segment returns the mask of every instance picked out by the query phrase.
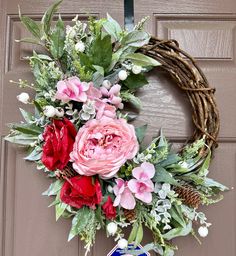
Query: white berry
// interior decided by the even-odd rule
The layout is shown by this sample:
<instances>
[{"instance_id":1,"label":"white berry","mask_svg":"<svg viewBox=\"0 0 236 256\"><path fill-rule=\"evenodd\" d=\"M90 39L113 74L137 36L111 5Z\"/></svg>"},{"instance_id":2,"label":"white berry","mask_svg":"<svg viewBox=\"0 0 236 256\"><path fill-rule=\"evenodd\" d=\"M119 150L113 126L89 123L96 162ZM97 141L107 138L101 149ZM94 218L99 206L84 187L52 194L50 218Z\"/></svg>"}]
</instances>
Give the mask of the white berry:
<instances>
[{"instance_id":1,"label":"white berry","mask_svg":"<svg viewBox=\"0 0 236 256\"><path fill-rule=\"evenodd\" d=\"M138 74L142 71L142 67L137 65L133 65L132 70L132 71L134 74Z\"/></svg>"},{"instance_id":2,"label":"white berry","mask_svg":"<svg viewBox=\"0 0 236 256\"><path fill-rule=\"evenodd\" d=\"M102 86L106 88L108 91L111 87L111 82L109 80L105 80L102 82Z\"/></svg>"},{"instance_id":3,"label":"white berry","mask_svg":"<svg viewBox=\"0 0 236 256\"><path fill-rule=\"evenodd\" d=\"M44 107L44 111L43 111L45 116L50 117L52 117L56 115L56 109L52 106L48 105L50 106L46 106Z\"/></svg>"},{"instance_id":4,"label":"white berry","mask_svg":"<svg viewBox=\"0 0 236 256\"><path fill-rule=\"evenodd\" d=\"M116 223L114 222L110 222L107 226L107 231L110 235L114 236L117 231L118 227Z\"/></svg>"},{"instance_id":5,"label":"white berry","mask_svg":"<svg viewBox=\"0 0 236 256\"><path fill-rule=\"evenodd\" d=\"M17 99L21 102L25 104L27 104L29 100L29 98L30 98L28 93L23 92L17 96Z\"/></svg>"},{"instance_id":6,"label":"white berry","mask_svg":"<svg viewBox=\"0 0 236 256\"><path fill-rule=\"evenodd\" d=\"M113 187L110 185L108 185L107 189L109 193L113 193Z\"/></svg>"},{"instance_id":7,"label":"white berry","mask_svg":"<svg viewBox=\"0 0 236 256\"><path fill-rule=\"evenodd\" d=\"M55 109L55 113L57 117L63 117L64 116L64 112L63 108L59 107Z\"/></svg>"},{"instance_id":8,"label":"white berry","mask_svg":"<svg viewBox=\"0 0 236 256\"><path fill-rule=\"evenodd\" d=\"M128 247L128 241L125 239L120 239L118 242L118 246L120 249L124 249Z\"/></svg>"},{"instance_id":9,"label":"white berry","mask_svg":"<svg viewBox=\"0 0 236 256\"><path fill-rule=\"evenodd\" d=\"M128 75L126 71L124 70L120 70L122 71L119 71L118 75L119 79L123 81L124 79L125 81Z\"/></svg>"},{"instance_id":10,"label":"white berry","mask_svg":"<svg viewBox=\"0 0 236 256\"><path fill-rule=\"evenodd\" d=\"M198 232L201 237L206 237L208 234L208 228L206 227L201 226L200 228L199 226Z\"/></svg>"},{"instance_id":11,"label":"white berry","mask_svg":"<svg viewBox=\"0 0 236 256\"><path fill-rule=\"evenodd\" d=\"M84 52L85 50L85 45L82 41L78 41L80 42L77 42L75 46L75 50L78 52Z\"/></svg>"}]
</instances>

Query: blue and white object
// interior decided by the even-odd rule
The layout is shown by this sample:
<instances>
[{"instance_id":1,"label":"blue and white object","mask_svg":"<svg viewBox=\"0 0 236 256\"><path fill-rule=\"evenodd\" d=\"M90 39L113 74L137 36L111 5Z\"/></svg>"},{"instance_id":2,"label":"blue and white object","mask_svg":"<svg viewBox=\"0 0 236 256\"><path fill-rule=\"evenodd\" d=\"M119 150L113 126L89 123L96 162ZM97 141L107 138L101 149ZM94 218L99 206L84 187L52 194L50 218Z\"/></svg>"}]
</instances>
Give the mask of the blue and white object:
<instances>
[{"instance_id":1,"label":"blue and white object","mask_svg":"<svg viewBox=\"0 0 236 256\"><path fill-rule=\"evenodd\" d=\"M132 250L138 251L142 249L143 247L140 245L138 245L134 250L133 244L129 244L128 246L128 250L125 254L124 251L124 250L119 248L117 244L107 255L108 256L121 256L119 255L126 256L133 256L133 255L128 253L129 250L132 251L130 250L134 251ZM138 255L140 256L150 256L150 253L146 252L148 253L144 253Z\"/></svg>"}]
</instances>

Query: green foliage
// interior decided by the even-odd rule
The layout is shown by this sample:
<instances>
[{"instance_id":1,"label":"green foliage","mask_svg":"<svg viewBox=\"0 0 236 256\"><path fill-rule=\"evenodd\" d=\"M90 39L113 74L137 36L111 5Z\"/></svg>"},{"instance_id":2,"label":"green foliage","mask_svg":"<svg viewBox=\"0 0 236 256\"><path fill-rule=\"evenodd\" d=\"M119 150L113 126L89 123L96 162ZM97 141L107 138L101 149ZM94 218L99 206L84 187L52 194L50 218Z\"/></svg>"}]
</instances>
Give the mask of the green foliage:
<instances>
[{"instance_id":1,"label":"green foliage","mask_svg":"<svg viewBox=\"0 0 236 256\"><path fill-rule=\"evenodd\" d=\"M135 129L136 137L137 137L139 144L141 144L145 136L147 128L147 124L144 125L139 127L136 127Z\"/></svg>"},{"instance_id":2,"label":"green foliage","mask_svg":"<svg viewBox=\"0 0 236 256\"><path fill-rule=\"evenodd\" d=\"M125 58L130 60L134 63L133 64L141 66L160 66L161 64L161 63L150 57L140 53L130 53L125 56Z\"/></svg>"},{"instance_id":3,"label":"green foliage","mask_svg":"<svg viewBox=\"0 0 236 256\"><path fill-rule=\"evenodd\" d=\"M103 26L105 30L106 30L108 34L112 36L115 40L119 41L122 31L122 29L118 22L113 19L108 13L107 15L107 19L104 23Z\"/></svg>"},{"instance_id":4,"label":"green foliage","mask_svg":"<svg viewBox=\"0 0 236 256\"><path fill-rule=\"evenodd\" d=\"M135 96L133 95L135 94L133 94L128 91L122 91L121 93L121 97L123 102L128 102L130 103L139 110L140 108L141 110L141 106L142 104L139 98Z\"/></svg>"},{"instance_id":5,"label":"green foliage","mask_svg":"<svg viewBox=\"0 0 236 256\"><path fill-rule=\"evenodd\" d=\"M12 131L10 134L5 137L5 140L12 143L17 144L24 146L30 146L36 142L38 138L38 136L30 134L26 134L16 131Z\"/></svg>"},{"instance_id":6,"label":"green foliage","mask_svg":"<svg viewBox=\"0 0 236 256\"><path fill-rule=\"evenodd\" d=\"M186 236L187 235L191 232L192 228L192 222L189 222L188 224L183 227L180 227L172 229L166 233L164 235L163 233L163 238L167 240L170 240L176 237L182 236Z\"/></svg>"},{"instance_id":7,"label":"green foliage","mask_svg":"<svg viewBox=\"0 0 236 256\"><path fill-rule=\"evenodd\" d=\"M63 184L63 182L59 180L54 181L56 182L51 183L49 187L46 191L42 193L42 195L49 196L56 196L61 189Z\"/></svg>"},{"instance_id":8,"label":"green foliage","mask_svg":"<svg viewBox=\"0 0 236 256\"><path fill-rule=\"evenodd\" d=\"M147 44L150 38L149 34L143 31L133 31L125 35L121 41L121 45L124 46L141 47L146 44Z\"/></svg>"},{"instance_id":9,"label":"green foliage","mask_svg":"<svg viewBox=\"0 0 236 256\"><path fill-rule=\"evenodd\" d=\"M25 160L32 161L37 161L41 159L42 153L42 149L39 147L35 147L28 155L28 156L24 158Z\"/></svg>"},{"instance_id":10,"label":"green foliage","mask_svg":"<svg viewBox=\"0 0 236 256\"><path fill-rule=\"evenodd\" d=\"M49 48L52 55L55 59L60 59L62 56L64 52L64 45L65 35L64 28L65 30L64 23L60 16L59 17L54 30L51 33L49 37L50 39L50 46Z\"/></svg>"},{"instance_id":11,"label":"green foliage","mask_svg":"<svg viewBox=\"0 0 236 256\"><path fill-rule=\"evenodd\" d=\"M142 87L147 84L148 84L148 82L146 78L143 74L135 74L131 73L125 81L123 81L124 85L129 89L132 91L134 91Z\"/></svg>"},{"instance_id":12,"label":"green foliage","mask_svg":"<svg viewBox=\"0 0 236 256\"><path fill-rule=\"evenodd\" d=\"M198 140L191 144L185 146L183 152L182 156L184 159L188 159L193 158L198 154L199 150L203 147L205 143L204 139L200 139L202 140Z\"/></svg>"},{"instance_id":13,"label":"green foliage","mask_svg":"<svg viewBox=\"0 0 236 256\"><path fill-rule=\"evenodd\" d=\"M156 165L156 171L155 175L153 179L156 182L162 182L178 186L178 184L177 180L174 179L171 173L167 171L162 167L160 165Z\"/></svg>"},{"instance_id":14,"label":"green foliage","mask_svg":"<svg viewBox=\"0 0 236 256\"><path fill-rule=\"evenodd\" d=\"M21 124L14 123L9 125L11 129L19 132L23 134L30 135L40 135L42 133L43 129L42 127L37 126L34 124L30 124L24 123L26 124L19 123Z\"/></svg>"},{"instance_id":15,"label":"green foliage","mask_svg":"<svg viewBox=\"0 0 236 256\"><path fill-rule=\"evenodd\" d=\"M75 71L78 75L82 81L86 81L87 82L91 81L92 77L92 71L89 71L86 67L85 65L81 65L81 62L77 60L74 60L73 62L73 66L75 69Z\"/></svg>"}]
</instances>

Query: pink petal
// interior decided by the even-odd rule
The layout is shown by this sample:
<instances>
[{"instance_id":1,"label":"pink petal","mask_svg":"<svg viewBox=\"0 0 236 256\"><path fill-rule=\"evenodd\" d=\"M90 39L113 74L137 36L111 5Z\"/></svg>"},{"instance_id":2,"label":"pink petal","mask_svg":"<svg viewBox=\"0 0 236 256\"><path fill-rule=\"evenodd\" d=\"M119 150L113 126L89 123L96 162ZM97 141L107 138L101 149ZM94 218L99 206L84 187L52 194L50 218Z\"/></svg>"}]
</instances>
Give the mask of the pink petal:
<instances>
[{"instance_id":1,"label":"pink petal","mask_svg":"<svg viewBox=\"0 0 236 256\"><path fill-rule=\"evenodd\" d=\"M80 95L79 94L77 99L82 102L85 102L87 99L87 94L85 92L81 92Z\"/></svg>"},{"instance_id":2,"label":"pink petal","mask_svg":"<svg viewBox=\"0 0 236 256\"><path fill-rule=\"evenodd\" d=\"M149 204L147 203L151 203L152 199L152 194L149 192L144 192L142 193L136 193L135 196L136 198L142 201L144 201L142 202Z\"/></svg>"},{"instance_id":3,"label":"pink petal","mask_svg":"<svg viewBox=\"0 0 236 256\"><path fill-rule=\"evenodd\" d=\"M141 167L137 167L133 169L132 172L133 177L135 177L137 179L141 179L142 176L143 178L143 174L145 174L143 169ZM146 175L147 177L145 178L148 178L148 175Z\"/></svg>"},{"instance_id":4,"label":"pink petal","mask_svg":"<svg viewBox=\"0 0 236 256\"><path fill-rule=\"evenodd\" d=\"M82 82L80 88L81 86L81 89L83 92L88 90L90 86L88 83L84 82Z\"/></svg>"},{"instance_id":5,"label":"pink petal","mask_svg":"<svg viewBox=\"0 0 236 256\"><path fill-rule=\"evenodd\" d=\"M120 204L121 206L122 207L129 210L134 209L136 204L134 196L132 194L128 188L126 188L124 192L121 196Z\"/></svg>"},{"instance_id":6,"label":"pink petal","mask_svg":"<svg viewBox=\"0 0 236 256\"><path fill-rule=\"evenodd\" d=\"M145 162L141 164L141 166L144 171L149 178L153 178L155 174L155 168L153 164L146 162Z\"/></svg>"},{"instance_id":7,"label":"pink petal","mask_svg":"<svg viewBox=\"0 0 236 256\"><path fill-rule=\"evenodd\" d=\"M114 201L113 206L115 206L115 207L119 205L120 203L121 197L120 193L119 196L118 194Z\"/></svg>"},{"instance_id":8,"label":"pink petal","mask_svg":"<svg viewBox=\"0 0 236 256\"><path fill-rule=\"evenodd\" d=\"M116 95L117 96L120 92L121 86L119 84L115 84L114 87L113 85L109 91L109 95Z\"/></svg>"},{"instance_id":9,"label":"pink petal","mask_svg":"<svg viewBox=\"0 0 236 256\"><path fill-rule=\"evenodd\" d=\"M136 179L132 179L131 180L130 179L128 183L128 187L133 193L137 193L139 190L139 183Z\"/></svg>"}]
</instances>

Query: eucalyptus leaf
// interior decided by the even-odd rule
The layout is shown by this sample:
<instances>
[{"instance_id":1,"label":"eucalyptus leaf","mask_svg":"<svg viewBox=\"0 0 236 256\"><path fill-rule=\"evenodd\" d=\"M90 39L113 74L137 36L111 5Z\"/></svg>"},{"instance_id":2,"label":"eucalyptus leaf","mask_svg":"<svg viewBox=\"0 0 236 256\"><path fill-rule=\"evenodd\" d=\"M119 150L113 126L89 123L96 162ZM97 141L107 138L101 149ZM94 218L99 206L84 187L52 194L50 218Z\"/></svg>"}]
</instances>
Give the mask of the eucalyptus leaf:
<instances>
[{"instance_id":1,"label":"eucalyptus leaf","mask_svg":"<svg viewBox=\"0 0 236 256\"><path fill-rule=\"evenodd\" d=\"M144 66L160 66L161 64L161 63L150 57L140 53L130 53L125 56L126 59L130 59L135 65Z\"/></svg>"}]
</instances>

